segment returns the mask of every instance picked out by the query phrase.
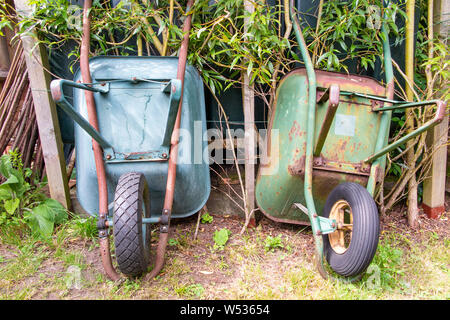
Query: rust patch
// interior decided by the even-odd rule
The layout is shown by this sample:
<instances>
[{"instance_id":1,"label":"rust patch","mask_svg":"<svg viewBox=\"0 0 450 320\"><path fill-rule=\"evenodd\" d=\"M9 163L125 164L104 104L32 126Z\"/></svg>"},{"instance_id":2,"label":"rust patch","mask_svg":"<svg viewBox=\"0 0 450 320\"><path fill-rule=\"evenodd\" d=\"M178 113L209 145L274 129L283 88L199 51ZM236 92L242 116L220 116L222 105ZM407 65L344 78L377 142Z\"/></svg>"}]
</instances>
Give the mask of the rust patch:
<instances>
[{"instance_id":1,"label":"rust patch","mask_svg":"<svg viewBox=\"0 0 450 320\"><path fill-rule=\"evenodd\" d=\"M348 142L346 139L341 145L339 148L342 152L345 152L346 148L346 146Z\"/></svg>"},{"instance_id":2,"label":"rust patch","mask_svg":"<svg viewBox=\"0 0 450 320\"><path fill-rule=\"evenodd\" d=\"M345 174L361 175L365 176L369 175L370 171L371 165L363 162L356 163L342 162L329 159L326 158L321 155L320 157L314 157L313 164L313 170L319 170L330 171Z\"/></svg>"},{"instance_id":3,"label":"rust patch","mask_svg":"<svg viewBox=\"0 0 450 320\"><path fill-rule=\"evenodd\" d=\"M370 77L364 76L349 75L344 73L332 72L329 71L315 70L316 78L318 87L327 88L331 86L329 85L335 84L339 85L341 91L351 91L366 94L370 94L380 96L387 96L389 90L393 90L394 82L390 83L390 89L388 84L386 89L382 84L375 79ZM287 78L290 74L297 74L306 76L306 68L297 68L283 77Z\"/></svg>"},{"instance_id":4,"label":"rust patch","mask_svg":"<svg viewBox=\"0 0 450 320\"><path fill-rule=\"evenodd\" d=\"M318 170L314 170L313 179L313 193L316 204L322 208L325 203L327 198L331 191L341 183L346 182L352 182L357 183L365 187L367 185L368 177L364 176L354 175L342 173L325 171Z\"/></svg>"},{"instance_id":5,"label":"rust patch","mask_svg":"<svg viewBox=\"0 0 450 320\"><path fill-rule=\"evenodd\" d=\"M289 165L288 168L288 172L292 175L303 175L305 170L305 156L302 157L294 162L294 163Z\"/></svg>"},{"instance_id":6,"label":"rust patch","mask_svg":"<svg viewBox=\"0 0 450 320\"><path fill-rule=\"evenodd\" d=\"M295 120L294 120L293 124L289 132L289 141L292 141L293 138L297 136L300 137L304 134L303 133L301 130L299 123Z\"/></svg>"},{"instance_id":7,"label":"rust patch","mask_svg":"<svg viewBox=\"0 0 450 320\"><path fill-rule=\"evenodd\" d=\"M355 150L355 145L357 144L353 143L349 149L350 153L352 153L353 154Z\"/></svg>"}]
</instances>

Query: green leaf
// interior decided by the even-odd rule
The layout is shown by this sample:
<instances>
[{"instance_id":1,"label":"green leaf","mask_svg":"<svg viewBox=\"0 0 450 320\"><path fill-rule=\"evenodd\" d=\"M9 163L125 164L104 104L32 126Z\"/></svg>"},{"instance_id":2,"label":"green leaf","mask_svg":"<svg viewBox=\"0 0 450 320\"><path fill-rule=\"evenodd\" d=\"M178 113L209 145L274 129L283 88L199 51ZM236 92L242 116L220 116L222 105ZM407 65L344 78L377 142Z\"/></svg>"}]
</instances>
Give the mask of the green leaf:
<instances>
[{"instance_id":1,"label":"green leaf","mask_svg":"<svg viewBox=\"0 0 450 320\"><path fill-rule=\"evenodd\" d=\"M64 221L67 220L67 212L63 205L61 204L57 201L53 199L47 199L41 205L47 206L47 210L49 210L54 218L54 220L55 224L59 224Z\"/></svg>"},{"instance_id":2,"label":"green leaf","mask_svg":"<svg viewBox=\"0 0 450 320\"><path fill-rule=\"evenodd\" d=\"M27 223L35 235L40 236L45 239L48 239L51 235L53 231L54 225L54 220L53 220L50 212L46 210L45 206L41 205L36 207L30 212L25 212L24 217Z\"/></svg>"},{"instance_id":3,"label":"green leaf","mask_svg":"<svg viewBox=\"0 0 450 320\"><path fill-rule=\"evenodd\" d=\"M252 71L253 65L253 61L250 61L247 68L247 75L249 78Z\"/></svg>"},{"instance_id":4,"label":"green leaf","mask_svg":"<svg viewBox=\"0 0 450 320\"><path fill-rule=\"evenodd\" d=\"M3 177L8 178L10 174L11 168L12 170L11 158L9 155L5 155L0 158L0 173Z\"/></svg>"},{"instance_id":5,"label":"green leaf","mask_svg":"<svg viewBox=\"0 0 450 320\"><path fill-rule=\"evenodd\" d=\"M0 200L8 200L12 198L12 192L11 188L7 185L0 185Z\"/></svg>"},{"instance_id":6,"label":"green leaf","mask_svg":"<svg viewBox=\"0 0 450 320\"><path fill-rule=\"evenodd\" d=\"M212 223L213 219L213 217L208 213L204 213L201 217L201 223L205 224L206 223Z\"/></svg>"},{"instance_id":7,"label":"green leaf","mask_svg":"<svg viewBox=\"0 0 450 320\"><path fill-rule=\"evenodd\" d=\"M20 199L16 198L14 199L12 199L4 201L4 207L5 209L8 214L13 215L16 210L19 206L20 202Z\"/></svg>"},{"instance_id":8,"label":"green leaf","mask_svg":"<svg viewBox=\"0 0 450 320\"><path fill-rule=\"evenodd\" d=\"M40 236L45 239L48 239L51 235L54 229L54 225L62 222L67 219L67 213L64 207L60 203L53 199L47 199L29 212L25 216L28 224L32 230L33 233Z\"/></svg>"},{"instance_id":9,"label":"green leaf","mask_svg":"<svg viewBox=\"0 0 450 320\"><path fill-rule=\"evenodd\" d=\"M9 178L3 183L3 185L14 184L15 184L19 183L19 179L13 174L11 174Z\"/></svg>"},{"instance_id":10,"label":"green leaf","mask_svg":"<svg viewBox=\"0 0 450 320\"><path fill-rule=\"evenodd\" d=\"M213 239L215 243L214 248L217 249L223 250L223 249L225 245L228 241L229 237L231 234L231 233L228 229L224 228L220 230L216 230L214 234Z\"/></svg>"}]
</instances>

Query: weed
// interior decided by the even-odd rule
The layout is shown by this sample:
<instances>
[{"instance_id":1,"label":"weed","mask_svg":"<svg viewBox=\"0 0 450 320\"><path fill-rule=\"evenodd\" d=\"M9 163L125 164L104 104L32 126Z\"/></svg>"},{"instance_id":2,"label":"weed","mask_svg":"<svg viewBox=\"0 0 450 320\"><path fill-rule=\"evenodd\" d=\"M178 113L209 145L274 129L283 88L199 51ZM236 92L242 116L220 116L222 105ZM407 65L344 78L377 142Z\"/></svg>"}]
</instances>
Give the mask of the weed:
<instances>
[{"instance_id":1,"label":"weed","mask_svg":"<svg viewBox=\"0 0 450 320\"><path fill-rule=\"evenodd\" d=\"M220 256L220 261L218 267L219 269L223 271L229 268L229 265L225 262L225 258L224 256Z\"/></svg>"},{"instance_id":2,"label":"weed","mask_svg":"<svg viewBox=\"0 0 450 320\"><path fill-rule=\"evenodd\" d=\"M30 276L37 272L43 260L48 257L49 253L42 247L37 247L36 249L36 244L33 242L25 245L19 248L15 253L16 257L10 260L12 261L1 268L0 269L0 278L11 281L15 280L19 280L27 276Z\"/></svg>"},{"instance_id":3,"label":"weed","mask_svg":"<svg viewBox=\"0 0 450 320\"><path fill-rule=\"evenodd\" d=\"M169 238L168 243L169 246L177 246L179 245L179 241L178 240L173 238Z\"/></svg>"},{"instance_id":4,"label":"weed","mask_svg":"<svg viewBox=\"0 0 450 320\"><path fill-rule=\"evenodd\" d=\"M190 240L190 232L186 233L188 234L181 234L176 238L170 238L168 241L168 245L171 246L175 246L181 249L189 247L191 243Z\"/></svg>"},{"instance_id":5,"label":"weed","mask_svg":"<svg viewBox=\"0 0 450 320\"><path fill-rule=\"evenodd\" d=\"M201 223L205 224L208 223L212 223L213 219L213 217L208 213L204 213L201 217Z\"/></svg>"},{"instance_id":6,"label":"weed","mask_svg":"<svg viewBox=\"0 0 450 320\"><path fill-rule=\"evenodd\" d=\"M73 251L61 255L60 257L63 261L66 267L75 266L81 268L79 269L84 269L86 266L84 260L84 256L81 252Z\"/></svg>"},{"instance_id":7,"label":"weed","mask_svg":"<svg viewBox=\"0 0 450 320\"><path fill-rule=\"evenodd\" d=\"M164 270L165 270L165 272L174 276L177 276L191 272L191 270L190 266L185 263L178 258L174 257L171 261L168 261L167 265Z\"/></svg>"},{"instance_id":8,"label":"weed","mask_svg":"<svg viewBox=\"0 0 450 320\"><path fill-rule=\"evenodd\" d=\"M203 294L205 290L203 286L200 284L192 284L188 285L186 284L179 287L174 288L175 293L179 296L182 297L200 298Z\"/></svg>"},{"instance_id":9,"label":"weed","mask_svg":"<svg viewBox=\"0 0 450 320\"><path fill-rule=\"evenodd\" d=\"M265 250L266 252L270 251L273 252L277 249L280 248L284 248L283 239L282 241L281 235L279 235L275 237L273 237L269 235L269 236L266 237L265 242Z\"/></svg>"},{"instance_id":10,"label":"weed","mask_svg":"<svg viewBox=\"0 0 450 320\"><path fill-rule=\"evenodd\" d=\"M404 272L402 268L402 258L404 254L403 250L392 245L391 242L392 240L387 239L378 245L377 251L372 263L369 267L369 269L377 270L377 278L379 275L379 283L381 287L388 289L392 289L397 287L401 284L399 279L403 276ZM366 275L363 277L367 280L371 275Z\"/></svg>"},{"instance_id":11,"label":"weed","mask_svg":"<svg viewBox=\"0 0 450 320\"><path fill-rule=\"evenodd\" d=\"M87 217L88 218L83 218L79 216L74 216L68 221L69 227L69 232L72 237L79 237L87 239L96 239L98 234L98 229L96 223L96 218L91 216Z\"/></svg>"},{"instance_id":12,"label":"weed","mask_svg":"<svg viewBox=\"0 0 450 320\"><path fill-rule=\"evenodd\" d=\"M23 168L21 156L18 152L14 150L0 157L0 175L7 180L0 185L0 226L13 229L13 232L22 231L26 225L33 235L44 240L48 240L53 232L54 226L61 223L67 219L67 213L64 207L57 201L53 199L49 199L40 191L44 184L36 180L31 183L29 182L32 178L32 170L28 168Z\"/></svg>"},{"instance_id":13,"label":"weed","mask_svg":"<svg viewBox=\"0 0 450 320\"><path fill-rule=\"evenodd\" d=\"M220 250L220 251L224 250L224 247L225 245L228 241L231 234L231 231L226 228L222 228L224 229L216 230L213 237L214 243L214 250Z\"/></svg>"}]
</instances>

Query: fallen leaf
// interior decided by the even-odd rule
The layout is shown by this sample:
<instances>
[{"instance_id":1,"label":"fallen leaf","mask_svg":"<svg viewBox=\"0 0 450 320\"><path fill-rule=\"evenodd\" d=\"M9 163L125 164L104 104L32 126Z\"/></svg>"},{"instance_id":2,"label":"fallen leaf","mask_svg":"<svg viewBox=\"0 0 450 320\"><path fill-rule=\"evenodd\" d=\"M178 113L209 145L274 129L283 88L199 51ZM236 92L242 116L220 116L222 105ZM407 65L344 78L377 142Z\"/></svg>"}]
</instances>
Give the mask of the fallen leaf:
<instances>
[{"instance_id":1,"label":"fallen leaf","mask_svg":"<svg viewBox=\"0 0 450 320\"><path fill-rule=\"evenodd\" d=\"M199 271L199 273L207 275L213 274L213 272L209 271Z\"/></svg>"}]
</instances>

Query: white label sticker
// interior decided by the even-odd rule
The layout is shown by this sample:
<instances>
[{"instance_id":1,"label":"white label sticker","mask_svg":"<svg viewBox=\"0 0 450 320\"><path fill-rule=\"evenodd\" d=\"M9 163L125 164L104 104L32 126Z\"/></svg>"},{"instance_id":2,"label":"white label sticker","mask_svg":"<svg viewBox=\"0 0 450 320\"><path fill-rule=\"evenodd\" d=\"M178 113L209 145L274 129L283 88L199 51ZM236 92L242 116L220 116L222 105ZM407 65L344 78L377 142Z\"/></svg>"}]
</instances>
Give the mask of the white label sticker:
<instances>
[{"instance_id":1,"label":"white label sticker","mask_svg":"<svg viewBox=\"0 0 450 320\"><path fill-rule=\"evenodd\" d=\"M335 127L335 135L354 136L355 134L355 129L356 117L351 115L336 114Z\"/></svg>"}]
</instances>

